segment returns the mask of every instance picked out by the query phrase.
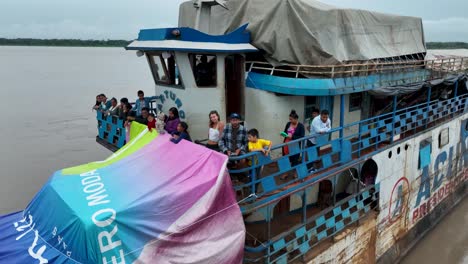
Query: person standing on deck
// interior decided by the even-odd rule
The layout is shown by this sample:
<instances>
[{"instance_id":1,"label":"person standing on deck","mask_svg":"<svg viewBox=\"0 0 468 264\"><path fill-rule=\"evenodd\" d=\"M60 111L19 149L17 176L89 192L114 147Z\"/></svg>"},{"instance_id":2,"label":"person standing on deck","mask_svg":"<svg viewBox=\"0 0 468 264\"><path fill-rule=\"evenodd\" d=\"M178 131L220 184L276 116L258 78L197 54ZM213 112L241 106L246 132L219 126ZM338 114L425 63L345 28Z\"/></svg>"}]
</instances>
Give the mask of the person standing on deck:
<instances>
[{"instance_id":1,"label":"person standing on deck","mask_svg":"<svg viewBox=\"0 0 468 264\"><path fill-rule=\"evenodd\" d=\"M309 119L308 126L306 128L310 133L311 129L311 125L314 118L320 115L320 110L318 108L314 107L312 109L311 118Z\"/></svg>"},{"instance_id":2,"label":"person standing on deck","mask_svg":"<svg viewBox=\"0 0 468 264\"><path fill-rule=\"evenodd\" d=\"M299 117L295 110L291 110L289 117L289 121L286 125L282 134L285 137L283 142L286 143L298 139L305 137L305 129L303 124L299 122ZM300 154L290 155L289 158L291 166L297 166L300 162ZM289 149L288 145L283 147L283 156L289 154ZM288 179L289 175L280 177L283 180Z\"/></svg>"},{"instance_id":3,"label":"person standing on deck","mask_svg":"<svg viewBox=\"0 0 468 264\"><path fill-rule=\"evenodd\" d=\"M217 151L219 151L219 141L222 136L222 133L224 129L225 125L220 119L219 113L215 110L214 110L209 113L209 124L208 137L208 141L206 145L207 148Z\"/></svg>"},{"instance_id":4,"label":"person standing on deck","mask_svg":"<svg viewBox=\"0 0 468 264\"><path fill-rule=\"evenodd\" d=\"M219 147L223 153L229 156L234 155L238 156L246 153L247 137L247 132L244 126L240 125L240 115L236 113L230 114L230 123L225 126L222 134L222 138L219 141Z\"/></svg>"},{"instance_id":5,"label":"person standing on deck","mask_svg":"<svg viewBox=\"0 0 468 264\"><path fill-rule=\"evenodd\" d=\"M331 129L331 121L329 118L329 112L326 110L322 110L320 116L316 116L312 121L311 124L310 135L315 135L328 133ZM316 139L316 137L312 137L309 139L310 145L308 146L314 146L317 144Z\"/></svg>"},{"instance_id":6,"label":"person standing on deck","mask_svg":"<svg viewBox=\"0 0 468 264\"><path fill-rule=\"evenodd\" d=\"M98 110L99 109L101 105L101 99L102 101L101 96L100 94L96 96L96 102L92 109L94 110Z\"/></svg>"},{"instance_id":7,"label":"person standing on deck","mask_svg":"<svg viewBox=\"0 0 468 264\"><path fill-rule=\"evenodd\" d=\"M103 112L107 111L111 106L111 102L107 100L107 96L106 98L105 94L100 94L101 102L101 104L99 108L100 111Z\"/></svg>"},{"instance_id":8,"label":"person standing on deck","mask_svg":"<svg viewBox=\"0 0 468 264\"><path fill-rule=\"evenodd\" d=\"M130 121L135 121L141 124L147 125L148 123L149 109L145 107L144 107L141 112L141 115L135 117L133 116L127 116L127 120Z\"/></svg>"},{"instance_id":9,"label":"person standing on deck","mask_svg":"<svg viewBox=\"0 0 468 264\"><path fill-rule=\"evenodd\" d=\"M310 135L312 136L307 142L307 147L311 147L316 145L317 144L316 137L317 135L322 134L328 133L331 129L331 122L329 118L329 112L326 110L322 110L319 116L317 116L312 120L310 128ZM307 168L309 169L309 172L313 172L317 169L318 163L317 161L312 163L307 164ZM318 154L320 154L320 147L317 147Z\"/></svg>"},{"instance_id":10,"label":"person standing on deck","mask_svg":"<svg viewBox=\"0 0 468 264\"><path fill-rule=\"evenodd\" d=\"M118 103L116 98L112 98L111 101L110 99L111 105L106 112L108 115L117 116L119 115L119 110L120 106L116 103Z\"/></svg>"},{"instance_id":11,"label":"person standing on deck","mask_svg":"<svg viewBox=\"0 0 468 264\"><path fill-rule=\"evenodd\" d=\"M149 109L151 100L158 98L158 96L146 97L144 96L144 92L141 90L140 89L137 93L138 97L132 110L136 111L136 115L139 116L141 115L142 109L146 107L147 108Z\"/></svg>"},{"instance_id":12,"label":"person standing on deck","mask_svg":"<svg viewBox=\"0 0 468 264\"><path fill-rule=\"evenodd\" d=\"M213 72L209 63L208 64L208 59L206 55L201 55L200 60L200 61L195 67L195 77L197 86L208 86L213 85Z\"/></svg>"}]
</instances>

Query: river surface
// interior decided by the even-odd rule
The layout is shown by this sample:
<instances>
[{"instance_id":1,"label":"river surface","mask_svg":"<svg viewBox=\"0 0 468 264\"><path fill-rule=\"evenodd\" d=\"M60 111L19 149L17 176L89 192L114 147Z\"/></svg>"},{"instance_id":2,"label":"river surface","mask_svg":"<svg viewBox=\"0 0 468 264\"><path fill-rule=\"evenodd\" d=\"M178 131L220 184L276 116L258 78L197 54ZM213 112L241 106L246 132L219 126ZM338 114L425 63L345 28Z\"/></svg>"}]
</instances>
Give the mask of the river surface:
<instances>
[{"instance_id":1,"label":"river surface","mask_svg":"<svg viewBox=\"0 0 468 264\"><path fill-rule=\"evenodd\" d=\"M107 158L111 153L95 142L96 130L95 114L91 110L96 94L105 93L109 99L127 97L133 102L136 97L136 91L140 89L149 94L154 94L154 85L145 59L136 57L134 52L126 51L122 48L69 48L47 47L0 47L0 98L4 99L0 106L0 112L3 118L0 123L0 180L0 214L16 211L23 209L55 170ZM466 199L417 245L402 262L406 264L417 263L468 263L468 199Z\"/></svg>"},{"instance_id":2,"label":"river surface","mask_svg":"<svg viewBox=\"0 0 468 264\"><path fill-rule=\"evenodd\" d=\"M95 112L90 111L95 102L95 96L100 93L105 93L109 99L127 97L133 102L136 98L136 92L140 89L154 95L154 84L144 57L138 58L133 51L126 51L122 48L73 48L43 47L0 47L0 97L3 101L0 105L0 112L2 116L0 123L0 178L0 214L20 210L24 208L53 172L60 169L93 161L106 159L111 153L95 142L96 130Z\"/></svg>"}]
</instances>

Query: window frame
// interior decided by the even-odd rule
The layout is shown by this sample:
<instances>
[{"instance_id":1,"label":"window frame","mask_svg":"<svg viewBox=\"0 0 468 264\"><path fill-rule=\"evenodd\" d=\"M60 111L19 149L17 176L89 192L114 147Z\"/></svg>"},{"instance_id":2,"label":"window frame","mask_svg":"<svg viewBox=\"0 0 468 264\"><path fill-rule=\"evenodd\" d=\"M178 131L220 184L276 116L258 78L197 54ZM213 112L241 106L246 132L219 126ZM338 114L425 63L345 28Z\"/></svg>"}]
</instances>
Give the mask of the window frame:
<instances>
[{"instance_id":1,"label":"window frame","mask_svg":"<svg viewBox=\"0 0 468 264\"><path fill-rule=\"evenodd\" d=\"M418 156L418 170L422 169L421 164L421 150L428 146L429 146L429 150L432 155L433 146L432 145L432 137L429 137L425 139L421 141L420 141L419 145ZM431 158L432 157L429 157L429 161ZM431 162L430 160L429 164Z\"/></svg>"},{"instance_id":2,"label":"window frame","mask_svg":"<svg viewBox=\"0 0 468 264\"><path fill-rule=\"evenodd\" d=\"M438 136L438 144L440 150L442 148L449 144L450 140L450 133L449 127L447 127L442 129L441 129ZM443 139L445 140L445 137L443 137L443 133L444 135L446 132L446 141L442 141Z\"/></svg>"},{"instance_id":3,"label":"window frame","mask_svg":"<svg viewBox=\"0 0 468 264\"><path fill-rule=\"evenodd\" d=\"M357 111L362 109L363 93L361 92L357 93L353 93L349 94L348 99L348 112L352 112ZM357 106L351 104L352 101L357 99L355 98L359 99L359 105Z\"/></svg>"},{"instance_id":4,"label":"window frame","mask_svg":"<svg viewBox=\"0 0 468 264\"><path fill-rule=\"evenodd\" d=\"M217 88L218 86L218 58L217 54L209 53L189 53L187 54L191 68L192 75L194 79L195 86L198 88ZM196 81L195 70L196 65L195 65L197 60L196 59L197 56L201 56L204 55L208 57L214 57L215 62L215 66L214 68L215 70L214 75L215 77L214 84L206 86L199 86Z\"/></svg>"},{"instance_id":5,"label":"window frame","mask_svg":"<svg viewBox=\"0 0 468 264\"><path fill-rule=\"evenodd\" d=\"M159 51L152 51L150 52L145 52L145 53L155 84L179 89L185 89L185 86L181 76L176 57L174 52L170 51L169 52L174 59L174 72L179 71L179 75L174 76L174 80L178 79L180 84L171 83L171 78L170 74L166 60L162 57L163 52ZM156 62L156 58L159 59L159 62L163 69L164 74L168 77L167 81L161 79L162 76L159 76L159 72L157 68L160 65Z\"/></svg>"}]
</instances>

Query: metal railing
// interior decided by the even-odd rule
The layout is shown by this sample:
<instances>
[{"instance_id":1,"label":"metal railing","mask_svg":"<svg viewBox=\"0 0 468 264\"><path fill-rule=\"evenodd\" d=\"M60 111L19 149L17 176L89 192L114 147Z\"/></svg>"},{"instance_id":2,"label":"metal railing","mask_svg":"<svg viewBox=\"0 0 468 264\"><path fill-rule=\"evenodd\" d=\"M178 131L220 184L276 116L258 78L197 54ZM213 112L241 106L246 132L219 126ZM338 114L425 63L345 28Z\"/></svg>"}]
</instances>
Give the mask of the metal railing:
<instances>
[{"instance_id":1,"label":"metal railing","mask_svg":"<svg viewBox=\"0 0 468 264\"><path fill-rule=\"evenodd\" d=\"M334 236L356 222L363 218L372 210L378 208L378 201L380 190L380 184L367 186L367 187L355 194L351 195L322 211L306 219L300 224L293 226L286 231L266 241L257 247L245 246L245 250L244 263L288 263L297 259L303 256L311 249L326 239ZM270 206L267 213L271 214ZM268 225L272 224L268 221Z\"/></svg>"},{"instance_id":2,"label":"metal railing","mask_svg":"<svg viewBox=\"0 0 468 264\"><path fill-rule=\"evenodd\" d=\"M257 61L250 61L246 62L246 68L248 72L259 72L271 75L284 75L295 78L307 78L312 76L326 78L337 78L361 76L367 76L375 74L383 74L399 72L406 72L420 70L431 70L431 79L441 78L447 74L461 72L467 72L468 66L468 58L460 57L451 58L428 60L412 59L384 61L371 61L363 63L346 63L339 65L311 65L283 64L279 66L274 66L267 62Z\"/></svg>"},{"instance_id":3,"label":"metal railing","mask_svg":"<svg viewBox=\"0 0 468 264\"><path fill-rule=\"evenodd\" d=\"M119 116L109 115L104 112L98 111L96 116L98 125L98 138L107 145L109 149L113 149L115 146L115 150L122 147L126 142L126 131L124 125L124 120L119 119Z\"/></svg>"},{"instance_id":4,"label":"metal railing","mask_svg":"<svg viewBox=\"0 0 468 264\"><path fill-rule=\"evenodd\" d=\"M373 155L382 148L411 135L422 132L439 123L464 113L468 112L468 94L449 99L428 102L398 110L394 113L385 114L349 124L331 130L328 134L307 136L303 138L273 146L271 152L279 155L266 156L259 152L251 152L244 155L230 158L230 162L237 162L243 160L253 160L252 165L243 168L231 169L230 174L235 177L239 175L248 175L247 182L240 182L234 185L234 189L241 194L239 200L244 198L241 208L244 213L250 212L280 197L284 197L300 188L310 185L321 180L327 175L335 173L341 170L345 167L349 167L360 158ZM307 146L307 141L314 136L317 141L317 146ZM295 177L280 181L280 177L293 173ZM318 163L322 164L312 173L308 169ZM290 154L283 155L279 153L287 146ZM291 163L292 157L300 157L297 164ZM247 199L245 198L251 194L256 194ZM273 168L273 171L267 172L268 168ZM340 134L345 136L340 138Z\"/></svg>"},{"instance_id":5,"label":"metal railing","mask_svg":"<svg viewBox=\"0 0 468 264\"><path fill-rule=\"evenodd\" d=\"M98 132L97 138L100 140L98 142L106 147L112 151L115 151L122 147L126 142L126 135L125 120L119 119L119 116L113 115L109 115L105 112L97 111L97 117L96 115ZM157 114L158 109L156 100L159 99L154 99L150 101L150 112ZM136 104L133 102L129 103L133 106Z\"/></svg>"}]
</instances>

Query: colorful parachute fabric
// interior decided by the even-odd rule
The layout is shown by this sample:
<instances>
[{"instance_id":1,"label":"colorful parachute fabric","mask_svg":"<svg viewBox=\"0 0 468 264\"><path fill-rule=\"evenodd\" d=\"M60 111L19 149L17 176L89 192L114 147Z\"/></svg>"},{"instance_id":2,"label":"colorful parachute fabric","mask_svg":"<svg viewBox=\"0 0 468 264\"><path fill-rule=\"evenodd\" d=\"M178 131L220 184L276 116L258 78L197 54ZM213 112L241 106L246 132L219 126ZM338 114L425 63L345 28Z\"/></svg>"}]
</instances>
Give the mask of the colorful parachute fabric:
<instances>
[{"instance_id":1,"label":"colorful parachute fabric","mask_svg":"<svg viewBox=\"0 0 468 264\"><path fill-rule=\"evenodd\" d=\"M107 160L58 171L53 175L24 211L0 217L0 263L226 263L241 263L245 236L245 227L226 169L227 157L184 140L177 144L170 143L168 135L157 135L155 131L144 130L121 150Z\"/></svg>"}]
</instances>

